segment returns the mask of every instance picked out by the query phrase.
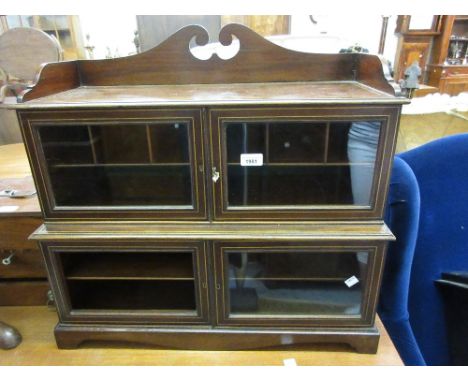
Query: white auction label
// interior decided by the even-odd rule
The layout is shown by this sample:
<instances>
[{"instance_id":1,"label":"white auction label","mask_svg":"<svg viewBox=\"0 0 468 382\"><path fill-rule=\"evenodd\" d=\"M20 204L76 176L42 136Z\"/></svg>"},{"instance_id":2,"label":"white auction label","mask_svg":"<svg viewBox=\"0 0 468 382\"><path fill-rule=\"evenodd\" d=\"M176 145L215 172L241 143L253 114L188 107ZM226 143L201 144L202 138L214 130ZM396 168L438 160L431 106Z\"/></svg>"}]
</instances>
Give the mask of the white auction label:
<instances>
[{"instance_id":1,"label":"white auction label","mask_svg":"<svg viewBox=\"0 0 468 382\"><path fill-rule=\"evenodd\" d=\"M358 282L359 284L359 281L357 277L353 275L353 276L344 281L345 283L349 288L357 284Z\"/></svg>"},{"instance_id":2,"label":"white auction label","mask_svg":"<svg viewBox=\"0 0 468 382\"><path fill-rule=\"evenodd\" d=\"M293 358L289 358L291 359L284 359L283 362L284 366L297 366L297 363L295 359Z\"/></svg>"},{"instance_id":3,"label":"white auction label","mask_svg":"<svg viewBox=\"0 0 468 382\"><path fill-rule=\"evenodd\" d=\"M19 206L16 206L10 205L8 206L0 206L0 212L13 212L19 209Z\"/></svg>"},{"instance_id":4,"label":"white auction label","mask_svg":"<svg viewBox=\"0 0 468 382\"><path fill-rule=\"evenodd\" d=\"M251 154L247 154L241 154L240 158L240 162L241 166L263 166L263 154L259 153L255 153Z\"/></svg>"}]
</instances>

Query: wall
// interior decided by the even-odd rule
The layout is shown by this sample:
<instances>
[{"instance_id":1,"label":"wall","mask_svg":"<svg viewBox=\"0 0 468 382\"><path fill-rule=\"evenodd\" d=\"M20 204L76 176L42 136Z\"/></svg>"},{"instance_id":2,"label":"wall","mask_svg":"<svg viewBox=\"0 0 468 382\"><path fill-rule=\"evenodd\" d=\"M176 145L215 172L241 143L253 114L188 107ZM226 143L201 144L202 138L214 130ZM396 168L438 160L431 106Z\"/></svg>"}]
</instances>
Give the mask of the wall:
<instances>
[{"instance_id":1,"label":"wall","mask_svg":"<svg viewBox=\"0 0 468 382\"><path fill-rule=\"evenodd\" d=\"M310 46L303 46L308 51L335 53L342 49L357 44L368 49L370 53L377 54L378 50L382 24L382 16L365 14L363 15L353 14L353 16L337 15L332 16L322 15L313 15L316 25L311 21L309 15L292 15L291 24L291 35L298 36L309 36L312 40L314 44ZM392 15L389 19L386 38L385 48L383 56L393 63L396 51L397 39L394 33L396 25L397 15Z\"/></svg>"},{"instance_id":2,"label":"wall","mask_svg":"<svg viewBox=\"0 0 468 382\"><path fill-rule=\"evenodd\" d=\"M112 56L125 56L136 53L136 49L133 41L134 37L134 33L137 29L137 21L135 15L131 15L115 14L109 13L109 17L105 17L101 14L92 15L94 14L79 15L84 44L87 45L86 35L90 34L90 45L94 46L94 58L99 59L106 58L109 49Z\"/></svg>"}]
</instances>

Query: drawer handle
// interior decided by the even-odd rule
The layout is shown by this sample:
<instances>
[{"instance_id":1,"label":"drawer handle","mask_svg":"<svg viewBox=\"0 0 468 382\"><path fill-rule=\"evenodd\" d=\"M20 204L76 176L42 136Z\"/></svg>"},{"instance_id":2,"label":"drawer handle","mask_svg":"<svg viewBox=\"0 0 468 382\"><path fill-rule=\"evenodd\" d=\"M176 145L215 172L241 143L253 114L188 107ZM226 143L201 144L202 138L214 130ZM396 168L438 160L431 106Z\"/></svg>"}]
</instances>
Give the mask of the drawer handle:
<instances>
[{"instance_id":1,"label":"drawer handle","mask_svg":"<svg viewBox=\"0 0 468 382\"><path fill-rule=\"evenodd\" d=\"M15 252L11 251L10 250L10 255L7 257L3 259L2 260L2 264L6 266L9 266L12 262L13 257L15 256Z\"/></svg>"},{"instance_id":2,"label":"drawer handle","mask_svg":"<svg viewBox=\"0 0 468 382\"><path fill-rule=\"evenodd\" d=\"M46 305L49 310L55 310L55 298L53 293L52 290L48 290L47 294L47 298Z\"/></svg>"}]
</instances>

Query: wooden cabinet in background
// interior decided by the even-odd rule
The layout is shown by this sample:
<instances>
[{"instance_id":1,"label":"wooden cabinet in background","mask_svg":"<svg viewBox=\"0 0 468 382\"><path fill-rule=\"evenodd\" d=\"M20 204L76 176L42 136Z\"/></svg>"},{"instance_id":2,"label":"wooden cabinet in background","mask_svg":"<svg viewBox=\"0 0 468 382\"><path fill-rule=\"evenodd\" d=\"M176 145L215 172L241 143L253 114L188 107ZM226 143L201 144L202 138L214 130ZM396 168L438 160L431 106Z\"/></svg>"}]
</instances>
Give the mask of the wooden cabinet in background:
<instances>
[{"instance_id":1,"label":"wooden cabinet in background","mask_svg":"<svg viewBox=\"0 0 468 382\"><path fill-rule=\"evenodd\" d=\"M412 28L412 15L398 16L396 33L398 37L398 45L395 60L395 66L394 77L397 81L404 78L404 70L417 60L422 71L419 83L427 85L425 89L417 93L426 94L427 89L432 89L430 93L437 91L444 94L455 95L468 90L468 65L467 61L468 49L468 16L441 15L427 16L426 27L419 29ZM422 21L418 18L418 22Z\"/></svg>"},{"instance_id":2,"label":"wooden cabinet in background","mask_svg":"<svg viewBox=\"0 0 468 382\"><path fill-rule=\"evenodd\" d=\"M439 88L440 93L445 93L451 95L455 95L468 90L468 16L460 16L446 15L441 17L441 34L435 38L431 61L427 68L428 77L427 84Z\"/></svg>"},{"instance_id":3,"label":"wooden cabinet in background","mask_svg":"<svg viewBox=\"0 0 468 382\"><path fill-rule=\"evenodd\" d=\"M434 86L438 86L440 94L448 94L453 96L459 94L459 93L468 91L468 65L429 65L428 67L429 71L427 84Z\"/></svg>"},{"instance_id":4,"label":"wooden cabinet in background","mask_svg":"<svg viewBox=\"0 0 468 382\"><path fill-rule=\"evenodd\" d=\"M398 38L397 52L396 52L394 68L394 78L398 81L405 78L404 71L417 60L422 71L420 79L420 83L425 83L427 74L426 71L426 64L430 61L431 53L434 37L440 34L440 17L428 15L426 25L421 25L415 24L418 20L412 20L412 16L406 15L400 15L397 20L397 26L395 32Z\"/></svg>"}]
</instances>

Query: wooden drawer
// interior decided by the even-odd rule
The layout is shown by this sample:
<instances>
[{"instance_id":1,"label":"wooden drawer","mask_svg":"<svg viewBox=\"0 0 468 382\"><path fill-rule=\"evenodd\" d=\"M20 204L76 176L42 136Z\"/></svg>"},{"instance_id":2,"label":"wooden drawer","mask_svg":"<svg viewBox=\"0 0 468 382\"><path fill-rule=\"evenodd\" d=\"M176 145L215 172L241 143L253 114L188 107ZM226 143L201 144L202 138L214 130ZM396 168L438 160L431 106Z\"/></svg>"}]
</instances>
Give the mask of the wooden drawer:
<instances>
[{"instance_id":1,"label":"wooden drawer","mask_svg":"<svg viewBox=\"0 0 468 382\"><path fill-rule=\"evenodd\" d=\"M24 217L0 218L0 279L9 278L46 278L46 273L43 259L37 244L33 241L28 240L29 235L41 224L41 219L37 218ZM4 264L2 260L9 258L12 253L14 256L10 258L10 264Z\"/></svg>"},{"instance_id":2,"label":"wooden drawer","mask_svg":"<svg viewBox=\"0 0 468 382\"><path fill-rule=\"evenodd\" d=\"M23 278L46 278L46 272L42 255L38 249L24 249L22 250L2 250L0 253L0 279ZM9 264L6 263L7 258L10 258ZM1 261L5 260L5 264ZM13 254L13 257L9 257Z\"/></svg>"},{"instance_id":3,"label":"wooden drawer","mask_svg":"<svg viewBox=\"0 0 468 382\"><path fill-rule=\"evenodd\" d=\"M42 223L42 219L34 217L8 217L4 218L0 218L0 249L38 249L37 245L34 241L28 240L29 235L37 229Z\"/></svg>"},{"instance_id":4,"label":"wooden drawer","mask_svg":"<svg viewBox=\"0 0 468 382\"><path fill-rule=\"evenodd\" d=\"M0 281L0 306L18 306L45 305L47 302L47 294L50 288L48 282L44 279L39 281L10 281L8 282Z\"/></svg>"}]
</instances>

